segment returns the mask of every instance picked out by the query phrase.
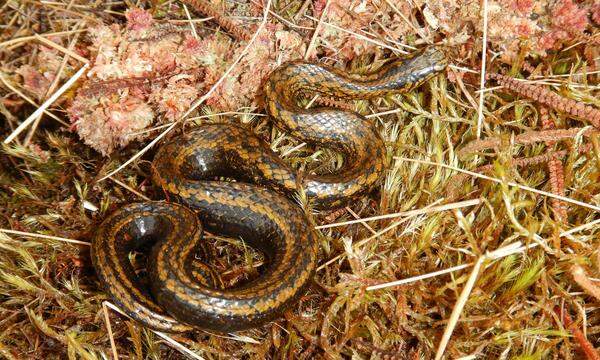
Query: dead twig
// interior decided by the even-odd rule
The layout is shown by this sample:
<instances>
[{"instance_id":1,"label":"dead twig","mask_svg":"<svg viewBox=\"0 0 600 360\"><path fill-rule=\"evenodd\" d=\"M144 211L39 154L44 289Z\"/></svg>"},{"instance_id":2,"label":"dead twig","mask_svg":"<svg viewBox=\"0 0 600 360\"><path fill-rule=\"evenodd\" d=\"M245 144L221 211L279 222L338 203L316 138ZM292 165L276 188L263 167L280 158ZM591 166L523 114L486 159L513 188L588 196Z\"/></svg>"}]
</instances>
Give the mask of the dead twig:
<instances>
[{"instance_id":1,"label":"dead twig","mask_svg":"<svg viewBox=\"0 0 600 360\"><path fill-rule=\"evenodd\" d=\"M587 339L583 333L576 325L572 320L567 311L556 308L555 311L566 328L571 332L581 348L585 355L588 360L600 360L600 354Z\"/></svg>"},{"instance_id":2,"label":"dead twig","mask_svg":"<svg viewBox=\"0 0 600 360\"><path fill-rule=\"evenodd\" d=\"M527 83L511 77L495 73L491 73L486 76L496 81L501 85L510 90L518 94L534 100L543 105L558 111L564 112L576 117L587 120L595 127L600 129L600 110L588 105L582 103L578 101L566 98L544 87L535 84Z\"/></svg>"},{"instance_id":3,"label":"dead twig","mask_svg":"<svg viewBox=\"0 0 600 360\"><path fill-rule=\"evenodd\" d=\"M183 0L183 2L188 4L198 11L213 18L218 24L230 33L239 40L248 41L252 38L252 35L247 31L239 24L235 21L225 15L206 0Z\"/></svg>"}]
</instances>

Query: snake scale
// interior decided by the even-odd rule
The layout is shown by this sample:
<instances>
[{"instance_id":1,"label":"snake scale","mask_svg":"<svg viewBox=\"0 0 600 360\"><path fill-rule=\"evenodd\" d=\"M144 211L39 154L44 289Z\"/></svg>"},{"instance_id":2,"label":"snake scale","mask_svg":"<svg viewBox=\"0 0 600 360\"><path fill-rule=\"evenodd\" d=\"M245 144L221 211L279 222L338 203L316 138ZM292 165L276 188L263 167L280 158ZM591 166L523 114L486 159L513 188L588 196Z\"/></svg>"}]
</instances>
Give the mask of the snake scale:
<instances>
[{"instance_id":1,"label":"snake scale","mask_svg":"<svg viewBox=\"0 0 600 360\"><path fill-rule=\"evenodd\" d=\"M301 176L271 150L266 142L244 128L226 123L201 125L188 134L177 137L161 147L152 162L152 180L175 201L167 203L158 201L126 205L107 217L96 232L92 244L92 260L101 283L116 305L132 318L153 329L168 332L181 332L196 328L221 332L232 332L259 326L276 318L303 294L316 270L318 247L316 236L304 211L289 199L302 188L316 209L335 209L357 199L375 186L384 173L386 149L383 140L373 125L359 113L327 107L303 109L297 101L299 94L316 93L340 99L371 99L412 89L444 69L447 64L443 52L433 46L408 57L391 61L376 72L368 75L351 75L336 69L303 61L288 62L275 69L264 83L266 110L277 128L307 143L329 148L343 154L346 167L338 173ZM226 237L239 238L265 254L267 263L258 278L233 288L221 289L216 286L218 280L211 267L196 257L204 229ZM148 258L149 287L138 278L128 256L130 252L145 246L153 246ZM217 180L225 177L237 180L233 182Z\"/></svg>"}]
</instances>

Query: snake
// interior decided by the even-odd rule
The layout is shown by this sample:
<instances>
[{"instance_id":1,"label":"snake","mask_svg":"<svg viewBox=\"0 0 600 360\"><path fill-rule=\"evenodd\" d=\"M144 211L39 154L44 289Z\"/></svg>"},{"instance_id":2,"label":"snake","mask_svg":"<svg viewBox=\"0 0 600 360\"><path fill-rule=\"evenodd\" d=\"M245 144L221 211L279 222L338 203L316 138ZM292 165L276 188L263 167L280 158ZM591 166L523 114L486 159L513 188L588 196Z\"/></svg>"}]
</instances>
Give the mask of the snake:
<instances>
[{"instance_id":1,"label":"snake","mask_svg":"<svg viewBox=\"0 0 600 360\"><path fill-rule=\"evenodd\" d=\"M292 200L302 190L314 209L328 210L342 207L372 191L385 172L386 144L373 123L357 112L329 107L303 108L297 99L312 93L342 100L375 98L409 91L443 70L447 64L443 50L437 47L428 47L408 57L393 59L373 73L358 75L309 61L293 61L282 64L270 73L262 86L266 111L277 128L310 145L326 147L343 154L343 169L327 174L303 174L296 171L271 149L266 141L240 125L229 123L206 123L165 143L155 154L151 167L152 182L168 195L169 201L153 201L128 204L116 210L101 223L92 239L92 261L100 282L117 307L130 317L151 329L172 333L199 329L221 333L230 333L260 326L279 317L306 292L318 265L318 238L308 212ZM229 288L219 287L219 277L200 254L204 230L230 238L239 238L265 255L266 261L257 278ZM138 276L130 260L130 252L147 249L147 282Z\"/></svg>"}]
</instances>

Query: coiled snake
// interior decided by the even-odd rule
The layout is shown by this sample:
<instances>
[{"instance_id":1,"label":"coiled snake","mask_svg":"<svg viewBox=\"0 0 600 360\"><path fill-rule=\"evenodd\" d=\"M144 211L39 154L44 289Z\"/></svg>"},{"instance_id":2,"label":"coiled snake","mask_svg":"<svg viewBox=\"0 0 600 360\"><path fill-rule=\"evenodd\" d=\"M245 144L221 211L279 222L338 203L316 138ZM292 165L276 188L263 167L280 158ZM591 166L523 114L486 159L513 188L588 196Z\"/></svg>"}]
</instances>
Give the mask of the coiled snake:
<instances>
[{"instance_id":1,"label":"coiled snake","mask_svg":"<svg viewBox=\"0 0 600 360\"><path fill-rule=\"evenodd\" d=\"M176 138L159 149L152 163L152 177L154 182L180 203L150 202L127 205L110 215L97 230L92 245L92 259L101 283L117 305L134 319L153 329L169 332L182 332L194 327L221 332L236 331L258 326L277 317L304 292L314 273L317 263L317 240L307 217L301 208L289 200L289 196L303 189L315 208L330 209L343 206L371 190L383 174L386 150L383 140L371 123L358 113L332 108L302 109L297 102L298 94L314 92L341 99L369 99L410 90L446 67L445 57L439 49L431 47L408 58L393 61L371 75L355 76L317 64L299 61L284 64L272 72L264 86L267 111L278 128L310 144L325 146L344 154L347 166L336 174L299 176L269 148L264 141L241 127L229 124L202 125L186 135ZM216 277L210 267L196 258L196 250L202 239L202 227L214 233L229 237L240 238L265 254L269 263L258 278L238 287L223 289L216 288ZM141 246L154 244L148 262L150 290L138 279L128 258L128 253ZM236 182L216 181L218 177L235 178Z\"/></svg>"}]
</instances>

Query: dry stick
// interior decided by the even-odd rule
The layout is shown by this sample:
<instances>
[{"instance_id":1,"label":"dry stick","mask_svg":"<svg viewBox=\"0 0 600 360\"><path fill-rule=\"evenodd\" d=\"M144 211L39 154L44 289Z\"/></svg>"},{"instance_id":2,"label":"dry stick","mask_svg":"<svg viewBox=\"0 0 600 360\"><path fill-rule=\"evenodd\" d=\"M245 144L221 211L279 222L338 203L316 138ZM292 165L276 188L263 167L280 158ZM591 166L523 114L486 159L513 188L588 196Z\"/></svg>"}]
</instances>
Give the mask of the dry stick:
<instances>
[{"instance_id":1,"label":"dry stick","mask_svg":"<svg viewBox=\"0 0 600 360\"><path fill-rule=\"evenodd\" d=\"M268 117L264 114L254 113L248 113L231 111L229 112L215 113L213 114L193 117L186 119L185 122L205 119L214 117L218 116L231 115L244 115L258 117ZM128 134L132 136L144 134L148 132L154 131L169 127L174 122L170 122L147 129L142 131L134 132Z\"/></svg>"},{"instance_id":2,"label":"dry stick","mask_svg":"<svg viewBox=\"0 0 600 360\"><path fill-rule=\"evenodd\" d=\"M361 224L366 228L373 234L377 234L377 232L369 225L364 221L361 221ZM360 219L360 216L353 211L350 207L346 207L345 210L349 212L355 219Z\"/></svg>"},{"instance_id":3,"label":"dry stick","mask_svg":"<svg viewBox=\"0 0 600 360\"><path fill-rule=\"evenodd\" d=\"M338 26L327 22L322 23L327 26L346 33L353 35L353 36L365 41L370 42L377 45L390 50L404 54L409 54L405 51L396 47L390 46L384 43L377 40L372 39L368 37L351 31ZM320 21L312 16L305 15L305 17L310 19L314 21Z\"/></svg>"},{"instance_id":4,"label":"dry stick","mask_svg":"<svg viewBox=\"0 0 600 360\"><path fill-rule=\"evenodd\" d=\"M577 265L573 265L570 270L570 272L575 282L590 295L594 297L598 300L600 300L600 287L596 286L588 277L585 271L581 266Z\"/></svg>"},{"instance_id":5,"label":"dry stick","mask_svg":"<svg viewBox=\"0 0 600 360\"><path fill-rule=\"evenodd\" d=\"M69 35L75 33L79 33L86 32L88 29L82 29L78 30L73 30L57 32L50 33L38 34L30 36L26 36L5 41L5 42L0 43L0 48L7 47L11 45L27 42L38 39L39 36L46 37L52 37L65 35Z\"/></svg>"},{"instance_id":6,"label":"dry stick","mask_svg":"<svg viewBox=\"0 0 600 360\"><path fill-rule=\"evenodd\" d=\"M63 3L55 2L51 4L47 2L27 0L22 0L21 3L29 3L35 6L41 6L49 8L76 17L85 19L92 23L96 25L103 25L102 21L96 17L93 17L82 12L63 8L55 5L69 6L74 1L70 1L69 4ZM123 15L118 13L116 14Z\"/></svg>"},{"instance_id":7,"label":"dry stick","mask_svg":"<svg viewBox=\"0 0 600 360\"><path fill-rule=\"evenodd\" d=\"M210 88L208 92L195 102L178 120L174 122L160 134L141 150L116 169L97 181L101 182L117 173L126 167L131 163L140 157L157 143L182 121L199 106L205 102L216 89L225 79L246 54L260 32L266 24L268 17L270 6L272 0L268 0L267 4L265 7L263 15L263 19L256 31L241 53L214 85Z\"/></svg>"},{"instance_id":8,"label":"dry stick","mask_svg":"<svg viewBox=\"0 0 600 360\"><path fill-rule=\"evenodd\" d=\"M456 65L452 64L448 64L448 67L454 70L461 71L469 73L478 74L479 72L475 70L469 68L463 67Z\"/></svg>"},{"instance_id":9,"label":"dry stick","mask_svg":"<svg viewBox=\"0 0 600 360\"><path fill-rule=\"evenodd\" d=\"M54 80L46 92L45 97L47 97L53 92L54 92L60 81L61 75L65 68L69 59L73 49L79 38L80 33L76 33L69 45L69 48L66 50L71 53L64 53L63 58ZM37 129L38 126L44 114L40 114L34 122L29 131L24 141L25 146L29 145L30 142ZM74 27L77 28L80 26L80 22ZM51 43L55 44L54 42Z\"/></svg>"},{"instance_id":10,"label":"dry stick","mask_svg":"<svg viewBox=\"0 0 600 360\"><path fill-rule=\"evenodd\" d=\"M78 95L84 98L88 98L104 96L114 93L123 88L130 88L138 86L147 85L158 82L166 81L168 76L154 77L149 77L143 76L118 79L95 81L89 81L78 91Z\"/></svg>"},{"instance_id":11,"label":"dry stick","mask_svg":"<svg viewBox=\"0 0 600 360\"><path fill-rule=\"evenodd\" d=\"M24 94L16 88L5 79L2 72L0 72L0 80L7 88L15 93L32 105L39 108L39 104L37 103L26 95ZM58 122L65 126L69 126L69 124L68 124L52 113L46 110L44 110L44 114L48 115L49 116Z\"/></svg>"},{"instance_id":12,"label":"dry stick","mask_svg":"<svg viewBox=\"0 0 600 360\"><path fill-rule=\"evenodd\" d=\"M598 36L600 33L598 33L591 35L584 33L577 32L568 30L571 35L572 36L579 41L580 45L582 43L587 44L600 45L600 37Z\"/></svg>"},{"instance_id":13,"label":"dry stick","mask_svg":"<svg viewBox=\"0 0 600 360\"><path fill-rule=\"evenodd\" d=\"M239 40L249 41L252 37L242 26L230 18L223 15L221 11L220 11L207 1L205 0L182 0L183 2L188 4L195 8L198 11L213 18L218 24L229 32L233 35Z\"/></svg>"},{"instance_id":14,"label":"dry stick","mask_svg":"<svg viewBox=\"0 0 600 360\"><path fill-rule=\"evenodd\" d=\"M562 161L556 157L552 157L547 163L551 187L552 192L558 195L565 196L564 179L564 169ZM555 199L551 199L553 211L557 221L564 223L567 219L568 215L566 206L560 201ZM542 106L539 110L541 118L542 126L545 129L551 129L555 128L555 122L551 119L547 108ZM554 145L555 141L546 141L546 145L550 147Z\"/></svg>"},{"instance_id":15,"label":"dry stick","mask_svg":"<svg viewBox=\"0 0 600 360\"><path fill-rule=\"evenodd\" d=\"M575 301L574 304L580 314L582 318L582 325L583 333L587 338L587 327L588 321L586 312L582 305Z\"/></svg>"},{"instance_id":16,"label":"dry stick","mask_svg":"<svg viewBox=\"0 0 600 360\"><path fill-rule=\"evenodd\" d=\"M441 275L458 271L463 269L468 268L474 265L474 263L466 263L468 264L463 264L444 269L429 273L412 277L394 281L390 282L382 283L377 285L373 285L366 288L367 291L377 290L379 289L396 286L402 285L430 278L436 277Z\"/></svg>"},{"instance_id":17,"label":"dry stick","mask_svg":"<svg viewBox=\"0 0 600 360\"><path fill-rule=\"evenodd\" d=\"M369 31L367 31L363 29L359 29L360 32L367 36L371 36L372 38L376 38L378 37L387 42L391 44L397 45L407 49L413 50L417 50L417 48L416 47L405 44L399 42L394 40L393 38L394 37L389 35L389 29L388 29L379 22L375 21L382 29L388 36L389 37L384 37L378 34L373 33Z\"/></svg>"},{"instance_id":18,"label":"dry stick","mask_svg":"<svg viewBox=\"0 0 600 360\"><path fill-rule=\"evenodd\" d=\"M55 101L67 90L77 81L89 66L89 63L86 63L67 81L33 113L16 128L4 141L5 145L11 142L24 130Z\"/></svg>"},{"instance_id":19,"label":"dry stick","mask_svg":"<svg viewBox=\"0 0 600 360\"><path fill-rule=\"evenodd\" d=\"M477 205L481 203L481 199L472 199L443 205L401 212L370 217L324 225L316 226L315 229L324 229L354 224L369 221L380 220L401 217L416 216L432 212L436 212L455 209L465 207Z\"/></svg>"},{"instance_id":20,"label":"dry stick","mask_svg":"<svg viewBox=\"0 0 600 360\"><path fill-rule=\"evenodd\" d=\"M191 16L188 9L185 3L183 7L187 18L188 18L190 27L192 32L192 34L195 39L199 39L194 23L192 21Z\"/></svg>"},{"instance_id":21,"label":"dry stick","mask_svg":"<svg viewBox=\"0 0 600 360\"><path fill-rule=\"evenodd\" d=\"M327 0L324 8L318 21L318 23L314 31L313 36L306 51L304 58L306 60L310 59L312 57L312 53L315 47L317 38L319 34L322 27L323 21L327 13L330 4L330 0Z\"/></svg>"},{"instance_id":22,"label":"dry stick","mask_svg":"<svg viewBox=\"0 0 600 360\"><path fill-rule=\"evenodd\" d=\"M487 45L487 38L488 16L488 0L483 0L483 19L482 58L481 66L480 85L480 90L478 108L477 133L478 140L481 136L481 129L483 122L483 113L484 97L486 74Z\"/></svg>"},{"instance_id":23,"label":"dry stick","mask_svg":"<svg viewBox=\"0 0 600 360\"><path fill-rule=\"evenodd\" d=\"M303 142L289 149L282 153L281 152L281 157L283 158L300 149L306 146L307 144Z\"/></svg>"},{"instance_id":24,"label":"dry stick","mask_svg":"<svg viewBox=\"0 0 600 360\"><path fill-rule=\"evenodd\" d=\"M369 237L353 244L353 248L359 247L389 231L397 227L403 223L419 215L447 210L459 209L458 208L476 205L480 203L479 199L465 201L436 207L435 204L440 202L442 200L439 200L421 209L406 212L404 218L393 223ZM319 271L336 261L342 258L347 254L341 253L323 264L316 269ZM361 223L367 220L375 220L383 218L393 217L385 215L371 218L360 219L351 223L361 222ZM390 214L397 218L399 213L396 214Z\"/></svg>"},{"instance_id":25,"label":"dry stick","mask_svg":"<svg viewBox=\"0 0 600 360\"><path fill-rule=\"evenodd\" d=\"M487 257L488 256L484 255L479 257L475 264L473 269L454 307L440 342L436 353L435 360L439 360L442 358L443 354L464 307L473 288L482 266Z\"/></svg>"},{"instance_id":26,"label":"dry stick","mask_svg":"<svg viewBox=\"0 0 600 360\"><path fill-rule=\"evenodd\" d=\"M89 64L89 60L81 56L75 52L60 45L54 42L36 34L35 37L36 39L44 44L68 55L76 59L85 64Z\"/></svg>"},{"instance_id":27,"label":"dry stick","mask_svg":"<svg viewBox=\"0 0 600 360\"><path fill-rule=\"evenodd\" d=\"M363 116L368 119L381 116L399 113L402 112L406 111L405 110L401 108L397 108L397 109L390 110L377 113L370 114Z\"/></svg>"},{"instance_id":28,"label":"dry stick","mask_svg":"<svg viewBox=\"0 0 600 360\"><path fill-rule=\"evenodd\" d=\"M185 355L187 355L197 360L204 360L204 358L192 351L187 348L183 345L164 333L150 329L154 333L166 341L175 349L179 351ZM107 301L106 300L103 304L110 308L114 311L130 319L130 317L115 305Z\"/></svg>"},{"instance_id":29,"label":"dry stick","mask_svg":"<svg viewBox=\"0 0 600 360\"><path fill-rule=\"evenodd\" d=\"M228 336L203 330L204 332L213 336L218 337L225 339L230 339L236 341L254 344L261 344L260 342L248 336L240 335L233 333L229 333Z\"/></svg>"},{"instance_id":30,"label":"dry stick","mask_svg":"<svg viewBox=\"0 0 600 360\"><path fill-rule=\"evenodd\" d=\"M312 2L312 0L304 0L304 1L297 13L294 15L293 20L296 21L303 15L311 4Z\"/></svg>"},{"instance_id":31,"label":"dry stick","mask_svg":"<svg viewBox=\"0 0 600 360\"><path fill-rule=\"evenodd\" d=\"M444 164L424 160L412 159L400 157L393 157L398 160L418 163L446 168L467 174L476 177L492 181L500 184L505 183L510 186L516 187L520 189L532 192L541 195L557 199L577 205L596 211L600 212L600 207L580 201L563 196L556 195L545 191L540 190L524 185L519 184L511 181L506 181L470 171Z\"/></svg>"},{"instance_id":32,"label":"dry stick","mask_svg":"<svg viewBox=\"0 0 600 360\"><path fill-rule=\"evenodd\" d=\"M600 219L596 219L588 223L583 224L569 230L562 233L561 232L561 236L569 236L574 233L590 228L594 228L595 226L600 224Z\"/></svg>"},{"instance_id":33,"label":"dry stick","mask_svg":"<svg viewBox=\"0 0 600 360\"><path fill-rule=\"evenodd\" d=\"M571 151L569 150L562 150L558 151L552 151L539 155L514 159L510 159L510 166L521 167L530 166L548 162L553 159L561 159L568 155ZM453 182L452 180L446 189L449 194L449 198L453 199L457 197L460 188L468 178L469 174L462 173L452 176ZM489 164L478 167L473 171L477 173L490 172L494 169L494 164ZM579 153L588 153L592 148L592 144L585 144L576 149Z\"/></svg>"},{"instance_id":34,"label":"dry stick","mask_svg":"<svg viewBox=\"0 0 600 360\"><path fill-rule=\"evenodd\" d=\"M386 4L392 8L396 14L398 14L412 29L415 33L420 35L423 39L425 37L420 30L422 29L417 28L404 14L394 5L392 1L388 0L385 0Z\"/></svg>"},{"instance_id":35,"label":"dry stick","mask_svg":"<svg viewBox=\"0 0 600 360\"><path fill-rule=\"evenodd\" d=\"M588 126L583 128L558 129L537 131L529 131L515 136L512 142L515 144L525 145L539 142L556 141L567 139L571 139L579 135L586 136L590 136L598 132ZM458 157L462 159L475 152L491 148L496 149L500 148L502 145L502 137L491 137L484 139L471 141L457 152Z\"/></svg>"},{"instance_id":36,"label":"dry stick","mask_svg":"<svg viewBox=\"0 0 600 360\"><path fill-rule=\"evenodd\" d=\"M39 238L59 241L76 244L89 246L91 243L87 242L71 239L60 237L41 234L36 233L24 232L15 230L7 229L0 229L0 233L4 233L28 237Z\"/></svg>"},{"instance_id":37,"label":"dry stick","mask_svg":"<svg viewBox=\"0 0 600 360\"><path fill-rule=\"evenodd\" d=\"M499 74L488 74L488 79L493 79L508 89L513 91L519 94L530 98L546 106L556 110L561 111L580 118L585 119L591 122L593 126L600 129L600 110L572 99L565 98L550 90L540 86L524 82L517 79Z\"/></svg>"},{"instance_id":38,"label":"dry stick","mask_svg":"<svg viewBox=\"0 0 600 360\"><path fill-rule=\"evenodd\" d=\"M473 266L476 263L467 263L440 270L433 272L412 277L370 286L365 289L369 291L406 284L454 272ZM488 257L492 259L496 259L514 254L519 253L531 248L537 247L538 243L533 243L526 246L520 246L521 242L517 242L498 249L488 254ZM560 237L567 237L574 233L590 227L593 227L599 223L600 223L600 219L599 219L592 222L575 227L569 230L564 231L559 234ZM597 286L590 282L595 287Z\"/></svg>"},{"instance_id":39,"label":"dry stick","mask_svg":"<svg viewBox=\"0 0 600 360\"><path fill-rule=\"evenodd\" d=\"M113 357L114 360L118 360L119 358L114 339L114 334L113 336L112 328L109 317L107 306L106 307L107 302L106 301L102 303L102 305L106 326L108 333L112 351Z\"/></svg>"},{"instance_id":40,"label":"dry stick","mask_svg":"<svg viewBox=\"0 0 600 360\"><path fill-rule=\"evenodd\" d=\"M141 198L147 201L151 201L152 200L141 193L131 187L125 183L120 181L120 180L113 178L115 177L110 177L110 181L111 180L117 184Z\"/></svg>"},{"instance_id":41,"label":"dry stick","mask_svg":"<svg viewBox=\"0 0 600 360\"><path fill-rule=\"evenodd\" d=\"M462 91L470 105L474 108L478 108L478 106L475 101L473 97L466 87L461 77L460 76L456 76L457 83L461 91ZM455 73L457 73L456 72L453 68L451 71Z\"/></svg>"},{"instance_id":42,"label":"dry stick","mask_svg":"<svg viewBox=\"0 0 600 360\"><path fill-rule=\"evenodd\" d=\"M474 266L475 262L458 265L429 273L416 276L370 286L365 289L368 291L376 290L391 287L402 285L454 272ZM526 250L539 246L539 243L532 243L528 245L523 245L518 241L499 248L494 251L487 253L487 258L493 260L499 259L513 254L522 253Z\"/></svg>"},{"instance_id":43,"label":"dry stick","mask_svg":"<svg viewBox=\"0 0 600 360\"><path fill-rule=\"evenodd\" d=\"M305 26L301 26L294 23L286 19L277 13L273 11L269 10L269 13L275 17L277 19L286 25L294 29L309 30L313 30L314 32L314 27ZM254 0L250 0L250 2L257 6L262 8L263 7L262 0L261 2ZM312 0L308 0L309 4ZM297 14L295 15L300 15L300 12Z\"/></svg>"},{"instance_id":44,"label":"dry stick","mask_svg":"<svg viewBox=\"0 0 600 360\"><path fill-rule=\"evenodd\" d=\"M600 355L597 350L595 350L593 346L585 336L578 328L573 322L568 313L564 310L560 311L559 309L554 310L559 316L565 327L570 330L573 335L579 344L582 350L586 356L589 360L600 360Z\"/></svg>"}]
</instances>

